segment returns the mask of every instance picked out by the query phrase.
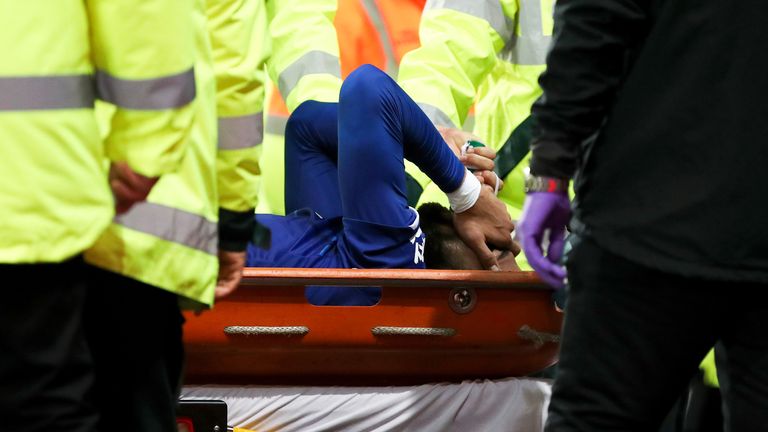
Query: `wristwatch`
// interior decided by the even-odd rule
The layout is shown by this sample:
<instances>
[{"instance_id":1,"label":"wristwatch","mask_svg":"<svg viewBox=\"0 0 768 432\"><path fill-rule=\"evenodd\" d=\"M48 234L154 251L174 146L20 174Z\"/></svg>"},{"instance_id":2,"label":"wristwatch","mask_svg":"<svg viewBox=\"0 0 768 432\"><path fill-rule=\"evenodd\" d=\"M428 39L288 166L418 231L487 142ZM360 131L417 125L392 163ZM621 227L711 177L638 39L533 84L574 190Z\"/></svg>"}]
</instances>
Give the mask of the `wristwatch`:
<instances>
[{"instance_id":1,"label":"wristwatch","mask_svg":"<svg viewBox=\"0 0 768 432\"><path fill-rule=\"evenodd\" d=\"M542 176L529 175L525 179L525 193L540 192L567 192L569 187L569 179L565 178L558 178Z\"/></svg>"}]
</instances>

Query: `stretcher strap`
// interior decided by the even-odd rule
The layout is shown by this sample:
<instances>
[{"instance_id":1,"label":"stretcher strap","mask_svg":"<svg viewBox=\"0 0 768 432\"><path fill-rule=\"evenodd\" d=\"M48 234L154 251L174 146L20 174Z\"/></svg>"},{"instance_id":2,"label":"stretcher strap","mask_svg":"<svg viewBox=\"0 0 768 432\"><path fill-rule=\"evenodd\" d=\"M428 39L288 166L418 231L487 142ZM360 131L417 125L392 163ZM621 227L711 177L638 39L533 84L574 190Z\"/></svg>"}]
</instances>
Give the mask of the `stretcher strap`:
<instances>
[{"instance_id":1,"label":"stretcher strap","mask_svg":"<svg viewBox=\"0 0 768 432\"><path fill-rule=\"evenodd\" d=\"M373 327L371 331L374 336L408 335L409 336L433 336L450 337L456 335L456 330L452 328L417 327L403 327L381 326Z\"/></svg>"},{"instance_id":2,"label":"stretcher strap","mask_svg":"<svg viewBox=\"0 0 768 432\"><path fill-rule=\"evenodd\" d=\"M223 331L227 335L244 335L248 336L261 335L273 335L296 336L302 336L309 333L309 328L305 326L226 326Z\"/></svg>"}]
</instances>

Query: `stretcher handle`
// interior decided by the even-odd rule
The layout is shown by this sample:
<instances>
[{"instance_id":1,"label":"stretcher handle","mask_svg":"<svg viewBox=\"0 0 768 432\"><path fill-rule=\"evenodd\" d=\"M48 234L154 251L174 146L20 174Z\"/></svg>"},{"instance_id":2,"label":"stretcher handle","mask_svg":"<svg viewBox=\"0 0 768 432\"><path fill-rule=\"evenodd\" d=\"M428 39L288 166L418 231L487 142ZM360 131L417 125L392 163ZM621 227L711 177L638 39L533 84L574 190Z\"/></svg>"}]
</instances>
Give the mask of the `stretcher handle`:
<instances>
[{"instance_id":1,"label":"stretcher handle","mask_svg":"<svg viewBox=\"0 0 768 432\"><path fill-rule=\"evenodd\" d=\"M405 327L383 326L372 327L371 331L374 336L391 336L395 335L416 336L429 336L452 337L457 333L455 329L451 328L423 327Z\"/></svg>"},{"instance_id":2,"label":"stretcher handle","mask_svg":"<svg viewBox=\"0 0 768 432\"><path fill-rule=\"evenodd\" d=\"M248 267L243 270L242 286L284 286L319 285L348 286L407 287L418 286L451 288L456 287L499 288L521 290L538 290L551 291L552 289L541 280L534 271L525 271L496 272L483 270L435 270L391 269L341 269L319 268L266 268Z\"/></svg>"},{"instance_id":3,"label":"stretcher handle","mask_svg":"<svg viewBox=\"0 0 768 432\"><path fill-rule=\"evenodd\" d=\"M235 335L252 336L276 335L281 336L303 336L309 333L309 328L305 326L226 326L223 330L224 334L231 336Z\"/></svg>"}]
</instances>

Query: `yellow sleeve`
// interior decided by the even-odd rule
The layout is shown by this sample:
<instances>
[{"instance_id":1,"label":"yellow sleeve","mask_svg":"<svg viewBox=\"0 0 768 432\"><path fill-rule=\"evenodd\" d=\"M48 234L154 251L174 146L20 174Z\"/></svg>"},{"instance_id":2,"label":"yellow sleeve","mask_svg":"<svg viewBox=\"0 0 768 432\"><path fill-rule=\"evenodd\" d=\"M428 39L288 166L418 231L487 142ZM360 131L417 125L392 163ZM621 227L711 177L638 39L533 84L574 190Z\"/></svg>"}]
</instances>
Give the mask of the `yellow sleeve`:
<instances>
[{"instance_id":1,"label":"yellow sleeve","mask_svg":"<svg viewBox=\"0 0 768 432\"><path fill-rule=\"evenodd\" d=\"M290 112L307 100L315 100L325 102L337 102L341 81L338 41L333 21L337 7L337 0L273 0L267 2L269 29L272 41L272 54L268 63L269 76L277 85Z\"/></svg>"},{"instance_id":2,"label":"yellow sleeve","mask_svg":"<svg viewBox=\"0 0 768 432\"><path fill-rule=\"evenodd\" d=\"M266 74L265 63L270 51L267 29L266 7L264 0L208 0L207 5L208 27L212 48L217 89L218 135L217 170L220 208L236 212L252 212L256 205L258 188L260 145L263 139L263 116Z\"/></svg>"},{"instance_id":3,"label":"yellow sleeve","mask_svg":"<svg viewBox=\"0 0 768 432\"><path fill-rule=\"evenodd\" d=\"M491 0L473 1L447 0L429 0L423 12L419 29L420 47L406 54L401 61L398 78L399 85L416 101L435 124L452 127L461 127L476 96L478 87L497 62L497 55L510 37L504 11L500 2Z\"/></svg>"},{"instance_id":4,"label":"yellow sleeve","mask_svg":"<svg viewBox=\"0 0 768 432\"><path fill-rule=\"evenodd\" d=\"M193 5L191 0L144 0L140 2L129 0L86 0L91 25L90 29L98 97L116 107L105 140L107 157L114 161L125 161L137 172L152 177L173 171L178 167L184 152L193 120L195 94Z\"/></svg>"}]
</instances>

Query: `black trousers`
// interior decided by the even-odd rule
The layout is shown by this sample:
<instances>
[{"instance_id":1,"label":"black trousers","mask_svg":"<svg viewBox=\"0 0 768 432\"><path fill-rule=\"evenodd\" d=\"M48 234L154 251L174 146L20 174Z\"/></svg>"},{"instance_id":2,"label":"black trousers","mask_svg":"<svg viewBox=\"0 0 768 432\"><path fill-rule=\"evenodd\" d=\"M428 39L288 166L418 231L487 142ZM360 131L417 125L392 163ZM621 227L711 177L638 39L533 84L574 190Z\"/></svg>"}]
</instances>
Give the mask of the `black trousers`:
<instances>
[{"instance_id":1,"label":"black trousers","mask_svg":"<svg viewBox=\"0 0 768 432\"><path fill-rule=\"evenodd\" d=\"M56 264L0 265L0 280L2 295L0 299L0 430L12 432L52 431L63 432L85 432L95 430L96 412L86 402L86 395L93 382L92 362L83 333L82 322L83 307L86 297L87 278L86 265L79 258Z\"/></svg>"},{"instance_id":2,"label":"black trousers","mask_svg":"<svg viewBox=\"0 0 768 432\"><path fill-rule=\"evenodd\" d=\"M725 431L768 431L768 289L766 285L704 281L664 273L635 264L606 251L587 238L581 238L570 253L567 262L570 290L563 329L560 357L545 430L549 432L558 431L656 431L679 395L697 372L699 363L718 339L729 364L724 376L720 377L724 406Z\"/></svg>"},{"instance_id":3,"label":"black trousers","mask_svg":"<svg viewBox=\"0 0 768 432\"><path fill-rule=\"evenodd\" d=\"M678 399L670 412L663 422L659 432L723 432L722 401L719 388L711 387L704 382L703 373L700 372L694 377Z\"/></svg>"},{"instance_id":4,"label":"black trousers","mask_svg":"<svg viewBox=\"0 0 768 432\"><path fill-rule=\"evenodd\" d=\"M100 414L99 430L114 432L176 432L175 412L180 390L183 364L182 326L184 320L179 309L177 295L108 271L92 269L93 279L85 310L85 326L87 338L95 364L96 380L92 399Z\"/></svg>"}]
</instances>

